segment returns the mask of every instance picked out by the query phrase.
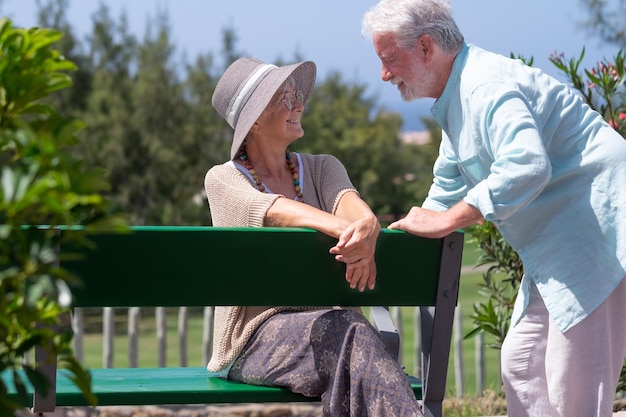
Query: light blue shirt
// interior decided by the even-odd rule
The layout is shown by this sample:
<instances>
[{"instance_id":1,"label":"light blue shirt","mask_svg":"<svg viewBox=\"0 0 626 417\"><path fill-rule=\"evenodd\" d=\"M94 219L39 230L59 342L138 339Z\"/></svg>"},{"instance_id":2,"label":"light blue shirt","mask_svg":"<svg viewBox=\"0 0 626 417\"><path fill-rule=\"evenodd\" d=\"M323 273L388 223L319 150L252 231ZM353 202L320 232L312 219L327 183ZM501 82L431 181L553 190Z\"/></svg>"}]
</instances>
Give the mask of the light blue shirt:
<instances>
[{"instance_id":1,"label":"light blue shirt","mask_svg":"<svg viewBox=\"0 0 626 417\"><path fill-rule=\"evenodd\" d=\"M434 167L434 181L423 207L441 211L462 200L479 209L483 216L497 226L502 235L522 258L525 274L511 321L515 325L524 313L531 279L535 282L552 318L563 332L581 321L605 300L626 274L626 141L616 132L571 89L553 78L516 60L488 52L472 45L465 45L455 60L451 74L442 95L432 106L432 114L443 131L440 153Z\"/></svg>"}]
</instances>

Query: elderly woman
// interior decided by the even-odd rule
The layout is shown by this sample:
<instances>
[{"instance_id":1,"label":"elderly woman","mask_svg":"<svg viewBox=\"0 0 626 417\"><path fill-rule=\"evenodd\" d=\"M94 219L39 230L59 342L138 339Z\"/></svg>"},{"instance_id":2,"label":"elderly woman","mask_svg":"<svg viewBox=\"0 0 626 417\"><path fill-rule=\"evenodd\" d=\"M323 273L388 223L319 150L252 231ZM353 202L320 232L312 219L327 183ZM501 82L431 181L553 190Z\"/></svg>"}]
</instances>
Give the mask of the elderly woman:
<instances>
[{"instance_id":1,"label":"elderly woman","mask_svg":"<svg viewBox=\"0 0 626 417\"><path fill-rule=\"evenodd\" d=\"M375 216L353 186L343 165L333 156L292 153L287 146L304 135L300 120L314 84L317 69L312 61L279 67L246 56L234 62L225 72L215 88L213 106L235 131L229 161L210 169L206 175L205 184L214 226L261 227L308 227L337 238L337 244L329 249L338 261L346 264L346 284L356 290L374 289L376 273L374 251L380 226ZM418 416L422 414L401 367L387 352L377 332L359 311L350 308L292 307L217 307L215 313L213 354L207 368L212 372L219 372L230 379L253 384L285 387L308 396L322 396L323 416ZM297 281L298 259L286 260Z\"/></svg>"}]
</instances>

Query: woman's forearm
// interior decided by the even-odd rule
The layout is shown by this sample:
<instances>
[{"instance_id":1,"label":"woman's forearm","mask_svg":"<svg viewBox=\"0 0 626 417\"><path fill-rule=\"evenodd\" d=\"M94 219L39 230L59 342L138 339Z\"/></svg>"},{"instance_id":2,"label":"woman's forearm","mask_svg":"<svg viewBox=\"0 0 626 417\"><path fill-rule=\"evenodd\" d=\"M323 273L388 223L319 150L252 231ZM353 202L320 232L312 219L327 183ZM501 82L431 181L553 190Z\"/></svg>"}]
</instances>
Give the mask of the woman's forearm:
<instances>
[{"instance_id":1,"label":"woman's forearm","mask_svg":"<svg viewBox=\"0 0 626 417\"><path fill-rule=\"evenodd\" d=\"M350 223L348 219L336 216L306 204L294 201L287 198L278 198L267 212L265 219L265 226L286 227L297 227L310 228L316 230L333 237L338 238Z\"/></svg>"}]
</instances>

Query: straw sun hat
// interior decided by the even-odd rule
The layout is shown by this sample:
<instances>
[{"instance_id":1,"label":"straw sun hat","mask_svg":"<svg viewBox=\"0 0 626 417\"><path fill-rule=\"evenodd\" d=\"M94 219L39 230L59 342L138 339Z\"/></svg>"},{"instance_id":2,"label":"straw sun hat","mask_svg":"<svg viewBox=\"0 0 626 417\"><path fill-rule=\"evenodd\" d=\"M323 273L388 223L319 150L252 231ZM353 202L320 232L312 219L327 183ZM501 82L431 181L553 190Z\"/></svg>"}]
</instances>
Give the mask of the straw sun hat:
<instances>
[{"instance_id":1,"label":"straw sun hat","mask_svg":"<svg viewBox=\"0 0 626 417\"><path fill-rule=\"evenodd\" d=\"M267 106L275 93L289 77L293 77L295 84L295 88L303 92L305 106L308 101L316 76L316 67L313 62L307 61L285 66L277 66L249 57L243 57L232 63L225 72L217 84L212 99L212 105L234 130L233 142L231 146L230 159L234 159L248 132Z\"/></svg>"}]
</instances>

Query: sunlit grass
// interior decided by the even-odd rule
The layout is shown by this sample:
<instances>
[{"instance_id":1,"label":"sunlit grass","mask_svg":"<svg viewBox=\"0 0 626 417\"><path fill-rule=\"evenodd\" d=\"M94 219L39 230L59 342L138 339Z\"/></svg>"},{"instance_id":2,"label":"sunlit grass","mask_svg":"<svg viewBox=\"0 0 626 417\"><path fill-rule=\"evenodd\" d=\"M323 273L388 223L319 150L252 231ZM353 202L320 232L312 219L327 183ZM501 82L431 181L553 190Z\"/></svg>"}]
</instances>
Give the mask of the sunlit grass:
<instances>
[{"instance_id":1,"label":"sunlit grass","mask_svg":"<svg viewBox=\"0 0 626 417\"><path fill-rule=\"evenodd\" d=\"M444 399L443 404L443 414L447 417L463 417L486 416L502 416L507 414L505 397L502 393L490 390L486 390L479 396L469 394L459 398L449 396Z\"/></svg>"}]
</instances>

